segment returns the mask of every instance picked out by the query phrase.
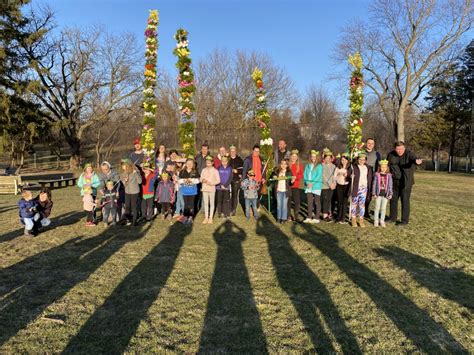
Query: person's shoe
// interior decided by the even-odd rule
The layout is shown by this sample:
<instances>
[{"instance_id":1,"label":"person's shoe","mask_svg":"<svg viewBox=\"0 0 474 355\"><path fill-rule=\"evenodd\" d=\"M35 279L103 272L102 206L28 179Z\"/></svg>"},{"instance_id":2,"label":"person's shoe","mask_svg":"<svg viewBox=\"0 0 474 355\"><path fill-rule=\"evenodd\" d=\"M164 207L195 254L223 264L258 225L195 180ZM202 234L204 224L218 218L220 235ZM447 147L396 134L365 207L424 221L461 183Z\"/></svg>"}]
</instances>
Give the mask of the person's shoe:
<instances>
[{"instance_id":1,"label":"person's shoe","mask_svg":"<svg viewBox=\"0 0 474 355\"><path fill-rule=\"evenodd\" d=\"M232 211L231 214L231 216L236 216L236 211Z\"/></svg>"},{"instance_id":2,"label":"person's shoe","mask_svg":"<svg viewBox=\"0 0 474 355\"><path fill-rule=\"evenodd\" d=\"M316 224L320 223L320 219L312 219L311 222L311 224Z\"/></svg>"},{"instance_id":3,"label":"person's shoe","mask_svg":"<svg viewBox=\"0 0 474 355\"><path fill-rule=\"evenodd\" d=\"M339 221L338 224L343 224L344 225L349 223L344 220L341 221Z\"/></svg>"},{"instance_id":4,"label":"person's shoe","mask_svg":"<svg viewBox=\"0 0 474 355\"><path fill-rule=\"evenodd\" d=\"M351 223L352 227L356 228L358 226L357 223L357 219L356 217L352 217L351 219Z\"/></svg>"},{"instance_id":5,"label":"person's shoe","mask_svg":"<svg viewBox=\"0 0 474 355\"><path fill-rule=\"evenodd\" d=\"M378 221L374 221L374 227L378 227L379 226L379 222Z\"/></svg>"},{"instance_id":6,"label":"person's shoe","mask_svg":"<svg viewBox=\"0 0 474 355\"><path fill-rule=\"evenodd\" d=\"M205 218L202 223L203 224L208 224L208 220L209 222L208 218Z\"/></svg>"},{"instance_id":7,"label":"person's shoe","mask_svg":"<svg viewBox=\"0 0 474 355\"><path fill-rule=\"evenodd\" d=\"M380 221L380 226L383 228L387 227L386 226L384 221Z\"/></svg>"},{"instance_id":8,"label":"person's shoe","mask_svg":"<svg viewBox=\"0 0 474 355\"><path fill-rule=\"evenodd\" d=\"M213 219L211 218L209 218L207 222L207 224L213 224Z\"/></svg>"},{"instance_id":9,"label":"person's shoe","mask_svg":"<svg viewBox=\"0 0 474 355\"><path fill-rule=\"evenodd\" d=\"M365 222L363 217L359 217L359 225L361 228L365 228L366 227Z\"/></svg>"},{"instance_id":10,"label":"person's shoe","mask_svg":"<svg viewBox=\"0 0 474 355\"><path fill-rule=\"evenodd\" d=\"M307 217L304 221L303 219L303 223L307 224L312 222L312 219L308 218Z\"/></svg>"},{"instance_id":11,"label":"person's shoe","mask_svg":"<svg viewBox=\"0 0 474 355\"><path fill-rule=\"evenodd\" d=\"M132 224L132 222L131 221L127 221L125 225L127 226L131 226Z\"/></svg>"},{"instance_id":12,"label":"person's shoe","mask_svg":"<svg viewBox=\"0 0 474 355\"><path fill-rule=\"evenodd\" d=\"M387 224L396 223L396 221L390 219L386 219L388 220L385 220L386 225Z\"/></svg>"},{"instance_id":13,"label":"person's shoe","mask_svg":"<svg viewBox=\"0 0 474 355\"><path fill-rule=\"evenodd\" d=\"M407 226L408 224L409 223L401 222L396 224L397 227L401 227L402 228Z\"/></svg>"},{"instance_id":14,"label":"person's shoe","mask_svg":"<svg viewBox=\"0 0 474 355\"><path fill-rule=\"evenodd\" d=\"M25 228L24 231L24 235L27 236L33 236L33 235L32 231Z\"/></svg>"}]
</instances>

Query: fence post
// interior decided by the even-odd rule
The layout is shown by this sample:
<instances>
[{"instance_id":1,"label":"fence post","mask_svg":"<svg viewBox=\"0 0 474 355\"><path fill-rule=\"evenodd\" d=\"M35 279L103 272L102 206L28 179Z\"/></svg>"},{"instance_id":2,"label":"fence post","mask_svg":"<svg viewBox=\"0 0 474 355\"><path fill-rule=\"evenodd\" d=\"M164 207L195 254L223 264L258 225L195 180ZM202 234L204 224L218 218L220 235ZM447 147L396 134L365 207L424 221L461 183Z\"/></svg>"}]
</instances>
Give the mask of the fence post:
<instances>
[{"instance_id":1,"label":"fence post","mask_svg":"<svg viewBox=\"0 0 474 355\"><path fill-rule=\"evenodd\" d=\"M37 169L37 156L36 152L34 153L33 154L34 164L33 164L35 169Z\"/></svg>"}]
</instances>

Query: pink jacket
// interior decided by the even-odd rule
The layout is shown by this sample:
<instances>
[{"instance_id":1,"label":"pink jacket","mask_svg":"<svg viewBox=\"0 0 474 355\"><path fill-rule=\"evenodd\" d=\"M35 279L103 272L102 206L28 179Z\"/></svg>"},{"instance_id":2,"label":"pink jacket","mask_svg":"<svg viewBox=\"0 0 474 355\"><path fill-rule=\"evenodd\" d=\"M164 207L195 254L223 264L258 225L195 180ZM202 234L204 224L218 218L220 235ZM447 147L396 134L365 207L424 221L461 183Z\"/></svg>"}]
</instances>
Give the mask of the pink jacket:
<instances>
[{"instance_id":1,"label":"pink jacket","mask_svg":"<svg viewBox=\"0 0 474 355\"><path fill-rule=\"evenodd\" d=\"M205 167L202 171L201 175L200 176L200 181L203 182L203 180L207 180L207 183L202 183L202 187L201 191L204 192L215 192L216 190L216 185L220 184L220 179L219 174L217 169L213 167Z\"/></svg>"}]
</instances>

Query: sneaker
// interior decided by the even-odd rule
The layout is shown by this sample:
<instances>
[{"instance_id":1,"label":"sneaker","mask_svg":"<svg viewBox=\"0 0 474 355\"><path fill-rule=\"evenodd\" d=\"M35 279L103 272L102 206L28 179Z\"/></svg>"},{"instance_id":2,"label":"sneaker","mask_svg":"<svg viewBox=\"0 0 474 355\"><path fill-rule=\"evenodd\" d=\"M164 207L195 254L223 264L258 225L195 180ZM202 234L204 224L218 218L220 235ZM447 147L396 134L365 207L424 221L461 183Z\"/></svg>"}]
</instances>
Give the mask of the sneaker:
<instances>
[{"instance_id":1,"label":"sneaker","mask_svg":"<svg viewBox=\"0 0 474 355\"><path fill-rule=\"evenodd\" d=\"M131 226L132 224L132 222L131 221L127 221L125 225L127 226Z\"/></svg>"},{"instance_id":2,"label":"sneaker","mask_svg":"<svg viewBox=\"0 0 474 355\"><path fill-rule=\"evenodd\" d=\"M303 223L311 223L312 219L308 218L307 218L303 220Z\"/></svg>"},{"instance_id":3,"label":"sneaker","mask_svg":"<svg viewBox=\"0 0 474 355\"><path fill-rule=\"evenodd\" d=\"M343 224L344 225L349 223L343 220L341 221L336 222L339 224Z\"/></svg>"},{"instance_id":4,"label":"sneaker","mask_svg":"<svg viewBox=\"0 0 474 355\"><path fill-rule=\"evenodd\" d=\"M311 224L316 224L320 223L320 220L318 219L312 219L311 222Z\"/></svg>"}]
</instances>

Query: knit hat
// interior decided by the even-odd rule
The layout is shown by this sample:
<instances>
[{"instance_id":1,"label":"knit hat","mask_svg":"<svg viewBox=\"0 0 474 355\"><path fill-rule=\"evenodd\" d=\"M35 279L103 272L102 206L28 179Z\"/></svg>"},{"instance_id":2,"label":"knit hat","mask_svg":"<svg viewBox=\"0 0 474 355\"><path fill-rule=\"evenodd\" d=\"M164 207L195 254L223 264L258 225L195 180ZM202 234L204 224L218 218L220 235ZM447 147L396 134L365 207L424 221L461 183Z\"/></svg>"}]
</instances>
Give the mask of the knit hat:
<instances>
[{"instance_id":1,"label":"knit hat","mask_svg":"<svg viewBox=\"0 0 474 355\"><path fill-rule=\"evenodd\" d=\"M135 138L134 141L133 145L134 143L134 145L138 144L142 144L141 143L139 138Z\"/></svg>"}]
</instances>

